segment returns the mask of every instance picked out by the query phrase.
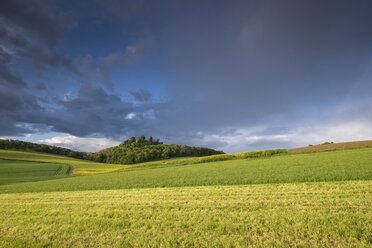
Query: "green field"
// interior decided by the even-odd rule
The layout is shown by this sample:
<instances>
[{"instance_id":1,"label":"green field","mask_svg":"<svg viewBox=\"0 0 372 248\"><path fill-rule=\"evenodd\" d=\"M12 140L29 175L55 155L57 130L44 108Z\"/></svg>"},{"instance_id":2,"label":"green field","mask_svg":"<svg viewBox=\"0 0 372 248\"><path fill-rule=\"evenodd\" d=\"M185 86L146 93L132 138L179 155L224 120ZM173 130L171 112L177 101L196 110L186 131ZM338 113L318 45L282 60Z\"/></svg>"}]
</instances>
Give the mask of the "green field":
<instances>
[{"instance_id":1,"label":"green field","mask_svg":"<svg viewBox=\"0 0 372 248\"><path fill-rule=\"evenodd\" d=\"M0 247L17 246L21 247L37 246L60 247L228 247L256 246L351 247L370 247L372 239L372 181L350 181L348 182L306 183L236 186L219 186L143 189L86 191L20 194L0 194L0 233Z\"/></svg>"},{"instance_id":2,"label":"green field","mask_svg":"<svg viewBox=\"0 0 372 248\"><path fill-rule=\"evenodd\" d=\"M248 246L261 247L372 247L372 148L355 149L299 154L284 154L268 157L241 159L195 164L178 160L153 162L131 166L99 164L95 163L89 168L91 162L50 155L23 152L21 158L11 151L0 151L0 158L10 158L66 164L71 164L87 176L76 176L44 181L16 183L0 186L0 247L244 247ZM18 168L8 164L8 173L16 175ZM16 164L28 162L11 161Z\"/></svg>"},{"instance_id":3,"label":"green field","mask_svg":"<svg viewBox=\"0 0 372 248\"><path fill-rule=\"evenodd\" d=\"M6 160L0 159L0 185L24 182L48 180L66 177L68 176L68 166L63 164L56 164L36 162L30 162L11 160Z\"/></svg>"},{"instance_id":4,"label":"green field","mask_svg":"<svg viewBox=\"0 0 372 248\"><path fill-rule=\"evenodd\" d=\"M7 159L25 161L30 161L48 163L56 163L69 165L74 167L73 175L88 175L92 174L109 172L122 169L128 167L124 165L110 164L106 164L89 161L76 159L62 156L43 153L31 152L16 151L8 150L0 150L0 159Z\"/></svg>"},{"instance_id":5,"label":"green field","mask_svg":"<svg viewBox=\"0 0 372 248\"><path fill-rule=\"evenodd\" d=\"M372 148L364 148L362 149L355 149L338 151L291 155L283 155L266 158L236 160L197 164L181 166L155 167L139 167L111 173L100 174L83 177L74 177L44 182L27 183L1 186L0 193L23 192L73 191L80 190L116 189L129 188L162 187L200 186L207 185L230 185L268 183L277 183L323 181L362 180L368 180L372 179Z\"/></svg>"}]
</instances>

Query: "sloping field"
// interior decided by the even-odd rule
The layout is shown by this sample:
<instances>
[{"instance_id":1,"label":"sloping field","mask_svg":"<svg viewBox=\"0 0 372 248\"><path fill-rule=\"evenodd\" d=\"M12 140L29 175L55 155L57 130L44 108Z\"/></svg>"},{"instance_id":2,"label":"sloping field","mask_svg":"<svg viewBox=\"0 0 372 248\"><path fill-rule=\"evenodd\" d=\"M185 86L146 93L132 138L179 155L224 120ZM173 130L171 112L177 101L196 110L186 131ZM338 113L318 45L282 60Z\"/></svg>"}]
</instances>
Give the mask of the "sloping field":
<instances>
[{"instance_id":1,"label":"sloping field","mask_svg":"<svg viewBox=\"0 0 372 248\"><path fill-rule=\"evenodd\" d=\"M293 153L302 153L311 152L328 151L346 149L360 148L367 147L372 147L372 140L369 140L365 141L361 141L347 142L330 144L326 144L314 145L300 148L288 149L288 152Z\"/></svg>"},{"instance_id":2,"label":"sloping field","mask_svg":"<svg viewBox=\"0 0 372 248\"><path fill-rule=\"evenodd\" d=\"M31 152L16 151L10 150L0 150L0 159L7 159L25 161L32 161L37 162L52 163L65 164L70 165L74 167L74 171L73 175L87 175L92 174L109 172L126 168L127 166L123 165L111 164L107 164L94 162L55 155L43 153Z\"/></svg>"},{"instance_id":3,"label":"sloping field","mask_svg":"<svg viewBox=\"0 0 372 248\"><path fill-rule=\"evenodd\" d=\"M37 181L48 180L66 177L68 176L68 166L63 164L56 164L36 162L29 162L13 160L6 160L0 159L0 185L16 183L23 182Z\"/></svg>"},{"instance_id":4,"label":"sloping field","mask_svg":"<svg viewBox=\"0 0 372 248\"><path fill-rule=\"evenodd\" d=\"M147 162L135 164L130 167L130 169L139 167L144 168L144 167L149 168L158 168L163 167L178 166L195 164L199 164L203 163L233 160L244 159L258 158L262 158L288 154L288 151L285 149L274 149L272 150L260 150L256 151L244 152L232 154L221 154L206 156L197 157L177 158L163 160Z\"/></svg>"},{"instance_id":5,"label":"sloping field","mask_svg":"<svg viewBox=\"0 0 372 248\"><path fill-rule=\"evenodd\" d=\"M275 183L304 182L327 181L360 180L368 180L372 179L372 148L344 150L329 152L285 155L263 158L236 160L160 168L142 168L125 170L117 172L93 175L84 177L72 177L50 181L0 186L0 193L21 192L77 191L82 190L119 189L130 188L163 187L199 186L208 185L229 185Z\"/></svg>"},{"instance_id":6,"label":"sloping field","mask_svg":"<svg viewBox=\"0 0 372 248\"><path fill-rule=\"evenodd\" d=\"M346 182L305 183L234 186L216 186L172 188L61 192L48 193L4 194L0 195L0 247L9 247L135 247L284 247L371 247L372 237L372 181L350 181Z\"/></svg>"}]
</instances>

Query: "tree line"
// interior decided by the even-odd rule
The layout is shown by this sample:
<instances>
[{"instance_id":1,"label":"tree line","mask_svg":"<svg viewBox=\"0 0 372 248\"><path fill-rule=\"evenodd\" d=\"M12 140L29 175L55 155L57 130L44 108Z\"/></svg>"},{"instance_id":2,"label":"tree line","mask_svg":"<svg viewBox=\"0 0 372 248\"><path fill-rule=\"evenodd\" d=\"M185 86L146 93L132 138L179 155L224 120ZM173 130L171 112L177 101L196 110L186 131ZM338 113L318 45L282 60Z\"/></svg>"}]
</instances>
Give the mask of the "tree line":
<instances>
[{"instance_id":1,"label":"tree line","mask_svg":"<svg viewBox=\"0 0 372 248\"><path fill-rule=\"evenodd\" d=\"M80 159L84 159L98 162L124 164L131 164L166 159L185 157L197 157L218 154L223 154L223 152L208 148L202 147L193 147L184 145L164 144L159 139L155 139L150 136L148 140L144 135L139 137L132 137L125 141L119 145L96 152L91 153L87 152L81 152L75 151L65 148L16 140L0 140L0 149L5 149L40 152L66 156Z\"/></svg>"},{"instance_id":2,"label":"tree line","mask_svg":"<svg viewBox=\"0 0 372 248\"><path fill-rule=\"evenodd\" d=\"M144 135L139 137L132 137L121 144L120 145L102 150L90 155L95 156L94 160L96 161L110 163L129 164L166 159L185 157L197 157L218 154L223 154L223 152L203 147L194 147L182 145L168 144L164 144L158 140L151 137L147 140Z\"/></svg>"},{"instance_id":3,"label":"tree line","mask_svg":"<svg viewBox=\"0 0 372 248\"><path fill-rule=\"evenodd\" d=\"M75 151L65 148L43 144L39 144L35 143L16 140L10 140L0 139L0 149L18 150L25 151L31 151L38 152L47 153L66 156L81 159L86 159L87 154L88 153Z\"/></svg>"}]
</instances>

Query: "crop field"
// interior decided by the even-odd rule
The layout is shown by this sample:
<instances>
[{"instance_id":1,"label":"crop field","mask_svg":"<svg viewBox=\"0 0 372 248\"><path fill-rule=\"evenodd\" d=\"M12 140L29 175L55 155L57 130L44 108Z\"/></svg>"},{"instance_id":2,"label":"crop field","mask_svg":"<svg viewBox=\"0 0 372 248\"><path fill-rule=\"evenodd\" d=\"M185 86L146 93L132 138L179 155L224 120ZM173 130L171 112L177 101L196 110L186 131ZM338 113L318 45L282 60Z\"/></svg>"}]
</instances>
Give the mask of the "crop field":
<instances>
[{"instance_id":1,"label":"crop field","mask_svg":"<svg viewBox=\"0 0 372 248\"><path fill-rule=\"evenodd\" d=\"M44 182L24 183L0 186L0 193L23 192L73 191L80 190L116 189L129 188L198 186L213 185L228 185L251 184L326 181L361 180L368 180L372 179L372 148L364 148L329 152L274 156L275 157L224 161L181 166L155 167L139 167L111 173L107 173L81 177L72 177Z\"/></svg>"},{"instance_id":2,"label":"crop field","mask_svg":"<svg viewBox=\"0 0 372 248\"><path fill-rule=\"evenodd\" d=\"M203 163L223 161L232 160L244 159L253 158L261 158L274 156L279 155L287 154L289 152L285 149L276 149L272 150L266 150L256 151L244 152L232 154L221 154L205 156L197 157L177 158L155 161L139 163L132 166L129 168L146 167L163 167L183 165L199 164Z\"/></svg>"},{"instance_id":3,"label":"crop field","mask_svg":"<svg viewBox=\"0 0 372 248\"><path fill-rule=\"evenodd\" d=\"M102 164L51 155L24 152L0 151L0 157L14 160L0 160L0 184L0 200L0 247L245 247L249 246L260 247L372 247L372 148L360 148L334 151L293 154L281 154L272 156L200 163L196 164L178 160L146 163L131 166ZM83 176L67 176L66 170L71 163ZM48 180L32 182L38 170ZM16 181L17 175L30 175L28 182ZM39 162L28 162L20 160L30 160Z\"/></svg>"},{"instance_id":4,"label":"crop field","mask_svg":"<svg viewBox=\"0 0 372 248\"><path fill-rule=\"evenodd\" d=\"M111 172L117 170L121 170L127 167L124 165L110 164L106 164L77 159L61 156L42 153L32 152L15 151L9 150L0 150L0 159L16 160L25 161L30 161L48 163L54 163L70 165L74 167L73 175L87 175L99 173Z\"/></svg>"},{"instance_id":5,"label":"crop field","mask_svg":"<svg viewBox=\"0 0 372 248\"><path fill-rule=\"evenodd\" d=\"M344 182L316 182L306 183L192 187L170 188L112 190L36 193L0 194L0 246L5 247L12 246L87 247L216 247L267 246L339 247L370 247L372 239L372 181L348 181Z\"/></svg>"},{"instance_id":6,"label":"crop field","mask_svg":"<svg viewBox=\"0 0 372 248\"><path fill-rule=\"evenodd\" d=\"M23 182L38 181L55 179L65 177L67 178L68 166L63 164L55 164L35 162L30 162L11 160L6 160L0 159L0 185L16 183Z\"/></svg>"}]
</instances>

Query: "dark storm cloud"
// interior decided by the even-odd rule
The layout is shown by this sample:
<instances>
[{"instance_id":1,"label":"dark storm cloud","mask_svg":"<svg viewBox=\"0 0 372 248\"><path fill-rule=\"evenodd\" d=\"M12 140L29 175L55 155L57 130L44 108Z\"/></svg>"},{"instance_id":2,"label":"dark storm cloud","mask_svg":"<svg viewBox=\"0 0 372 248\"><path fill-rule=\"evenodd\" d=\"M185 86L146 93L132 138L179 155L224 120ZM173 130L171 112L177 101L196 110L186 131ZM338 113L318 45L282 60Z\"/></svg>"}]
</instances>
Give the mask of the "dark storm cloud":
<instances>
[{"instance_id":1,"label":"dark storm cloud","mask_svg":"<svg viewBox=\"0 0 372 248\"><path fill-rule=\"evenodd\" d=\"M257 135L285 134L298 127L311 123L322 123L328 126L334 118L341 122L347 121L348 117L340 113L334 113L345 98L351 98L348 106L353 106L359 98L365 98L361 108L351 107L355 120L363 118L372 121L362 109L368 109L370 101L368 94L352 91L355 87L363 89L371 89L371 77L360 79L365 72L371 68L372 44L371 17L372 5L370 1L248 1L210 2L172 1L154 6L150 3L130 3L131 12L124 15L118 14L128 3L119 1L111 1L109 6L122 22L128 23L139 18L149 20L149 27L154 28L161 26L161 47L164 57L162 62L169 78L170 94L168 104L156 110L157 122L152 131L173 141L199 139L195 132L202 131L203 135L222 134L228 127L253 128L259 126L266 126ZM271 136L251 144L263 146L269 143ZM289 145L288 141L271 141L284 144Z\"/></svg>"},{"instance_id":2,"label":"dark storm cloud","mask_svg":"<svg viewBox=\"0 0 372 248\"><path fill-rule=\"evenodd\" d=\"M371 59L372 33L370 28L372 4L368 1L353 2L344 1L233 1L216 3L212 1L195 2L187 1L136 2L114 1L105 2L105 7L123 23L123 29L131 30L125 25L136 20L147 20L149 24L139 21L141 27L156 28L161 26L161 47L164 53L164 65L167 74L170 78L170 104L157 113L162 126L168 125L177 131L218 130L227 126L243 126L258 125L269 122L281 126L283 122L310 121L311 113L315 111L325 114L338 105L340 99L348 95L352 87L367 67ZM172 135L169 128L160 131Z\"/></svg>"},{"instance_id":3,"label":"dark storm cloud","mask_svg":"<svg viewBox=\"0 0 372 248\"><path fill-rule=\"evenodd\" d=\"M146 124L142 115L149 109L145 106L135 107L132 103L123 101L116 95L108 93L98 85L92 84L83 84L76 96L71 97L71 99L58 99L56 106L61 109L46 113L45 123L53 127L52 129L55 131L68 133L79 137L92 135L112 137L115 138L122 137L123 135L132 133L134 129L140 128L144 128ZM130 119L126 118L129 113L134 113L139 117L135 119Z\"/></svg>"},{"instance_id":4,"label":"dark storm cloud","mask_svg":"<svg viewBox=\"0 0 372 248\"><path fill-rule=\"evenodd\" d=\"M0 135L22 135L26 133L32 133L35 131L28 127L17 125L20 123L27 123L38 122L37 119L39 115L39 112L41 109L37 102L37 98L27 92L27 89L22 85L15 85L4 84L0 83L0 114L1 118L0 125Z\"/></svg>"},{"instance_id":5,"label":"dark storm cloud","mask_svg":"<svg viewBox=\"0 0 372 248\"><path fill-rule=\"evenodd\" d=\"M48 10L46 8L47 5L41 1L23 1L13 0L9 1L5 0L6 1L1 1L0 10L1 17L7 20L11 20L11 24L21 27L26 31L31 32L43 39L47 41L48 44L53 45L56 43L56 40L62 30L63 26L58 21L58 19L53 16L48 14Z\"/></svg>"},{"instance_id":6,"label":"dark storm cloud","mask_svg":"<svg viewBox=\"0 0 372 248\"><path fill-rule=\"evenodd\" d=\"M111 53L105 57L103 62L102 69L105 73L109 74L113 67L125 67L129 66L133 64L146 55L152 51L155 45L155 42L152 36L145 36L137 40L134 45L128 46L125 52L119 52Z\"/></svg>"},{"instance_id":7,"label":"dark storm cloud","mask_svg":"<svg viewBox=\"0 0 372 248\"><path fill-rule=\"evenodd\" d=\"M96 85L88 84L83 84L80 89L77 96L72 98L71 100L61 100L56 104L64 108L53 113L49 113L52 121L49 124L53 126L55 131L66 132L78 136L83 136L95 133L111 135L114 133L122 133L125 126L123 123L126 114L132 111L131 105L122 102L119 98L114 95L107 94L103 89Z\"/></svg>"},{"instance_id":8,"label":"dark storm cloud","mask_svg":"<svg viewBox=\"0 0 372 248\"><path fill-rule=\"evenodd\" d=\"M45 84L42 82L38 82L37 84L36 82L35 89L40 91L42 90L45 90L47 88Z\"/></svg>"},{"instance_id":9,"label":"dark storm cloud","mask_svg":"<svg viewBox=\"0 0 372 248\"><path fill-rule=\"evenodd\" d=\"M110 78L112 71L116 68L123 68L132 66L152 52L155 46L155 42L153 37L149 35L141 36L124 50L126 51L112 52L103 57L96 58L91 55L87 55L82 57L77 58L74 63L75 67L79 74L83 83L96 83L105 85L112 89L113 85Z\"/></svg>"},{"instance_id":10,"label":"dark storm cloud","mask_svg":"<svg viewBox=\"0 0 372 248\"><path fill-rule=\"evenodd\" d=\"M9 67L10 61L10 55L4 51L4 49L0 47L0 79L1 84L5 85L5 84L21 86L25 86L25 84L21 78L17 73L11 71Z\"/></svg>"},{"instance_id":11,"label":"dark storm cloud","mask_svg":"<svg viewBox=\"0 0 372 248\"><path fill-rule=\"evenodd\" d=\"M0 135L21 135L25 133L31 133L36 131L30 126L21 123L39 123L45 121L39 118L44 116L41 114L42 108L38 102L38 97L34 95L28 86L27 80L22 77L21 73L14 64L16 57L22 57L30 59L38 66L43 65L56 66L70 69L69 61L63 56L58 54L55 49L56 41L60 36L63 29L62 23L67 19L57 15L51 15L46 8L42 1L0 1L0 108L1 122Z\"/></svg>"},{"instance_id":12,"label":"dark storm cloud","mask_svg":"<svg viewBox=\"0 0 372 248\"><path fill-rule=\"evenodd\" d=\"M56 44L58 39L62 37L72 23L72 19L68 16L61 13L56 12L49 8L47 3L43 1L33 0L25 2L16 0L12 1L5 0L0 2L0 37L1 46L6 48L13 56L16 55L23 56L32 59L35 64L39 66L56 66L64 68L68 70L73 70L70 60L56 51Z\"/></svg>"},{"instance_id":13,"label":"dark storm cloud","mask_svg":"<svg viewBox=\"0 0 372 248\"><path fill-rule=\"evenodd\" d=\"M136 121L140 121L140 117L129 122L125 118L128 113L135 112L146 112L143 106L139 109L134 109L131 103L124 102L113 93L109 94L97 83L108 83L111 72L114 67L130 66L151 50L153 42L149 36L143 36L123 52L114 52L101 59L101 63L97 64L96 59L89 55L78 59L72 60L57 52L57 43L61 41L72 22L70 17L57 10L51 9L47 2L36 1L1 1L0 6L0 109L1 120L0 135L20 135L48 130L68 133L79 136L94 135L121 136L125 133L130 133ZM71 99L60 96L50 96L46 97L40 96L36 93L47 89L47 85L53 85L53 80L46 83L37 82L30 88L30 83L23 79L17 68L11 65L17 57L31 59L38 71L47 70L46 66L55 69L63 69L67 72L77 74L82 84L77 95Z\"/></svg>"},{"instance_id":14,"label":"dark storm cloud","mask_svg":"<svg viewBox=\"0 0 372 248\"><path fill-rule=\"evenodd\" d=\"M292 135L299 127L316 123L330 125L336 121L340 123L347 121L350 116L355 120L371 124L370 101L372 61L372 3L368 1L299 1L295 0L277 1L147 1L89 1L89 10L100 18L107 19L127 38L123 50L113 50L99 57L89 54L80 54L70 58L58 52L58 44L63 43L64 36L88 7L80 2L70 5L79 7L72 11L52 7L60 6L35 0L31 1L1 1L0 6L0 60L1 128L1 135L33 131L32 127L19 125L19 123L43 124L54 131L63 132L79 136L99 135L109 137L144 134L163 137L168 142L196 144L205 144L215 147L227 147L232 143L239 143L238 137L247 138L247 146L291 145L284 136ZM65 97L59 92L52 101L43 96L37 95L31 90L46 90L40 84L30 88L30 83L11 63L17 57L24 57L32 60L39 71L51 67L59 72L76 74L78 93ZM156 64L167 81L168 100L160 104L152 102L158 92L143 91L117 92L118 85L133 84L137 82L115 82L112 76L115 69L125 68L129 70L135 65L143 66L142 61ZM118 96L129 95L134 99L135 103L127 102ZM42 80L46 86L55 82ZM74 18L63 13L74 13Z\"/></svg>"},{"instance_id":15,"label":"dark storm cloud","mask_svg":"<svg viewBox=\"0 0 372 248\"><path fill-rule=\"evenodd\" d=\"M174 115L175 127L209 129L232 125L252 125L264 122L291 121L297 118L303 118L301 110L314 107L322 111L327 111L349 92L350 87L358 78L365 69L371 57L372 38L370 13L372 6L370 2L330 1L263 1L251 6L247 1L235 1L225 9L201 3L193 13L192 19L188 18L193 8L184 9L182 14L170 23L169 31L166 35L169 67L172 71L173 106L179 107L183 101L187 103L182 115Z\"/></svg>"}]
</instances>

